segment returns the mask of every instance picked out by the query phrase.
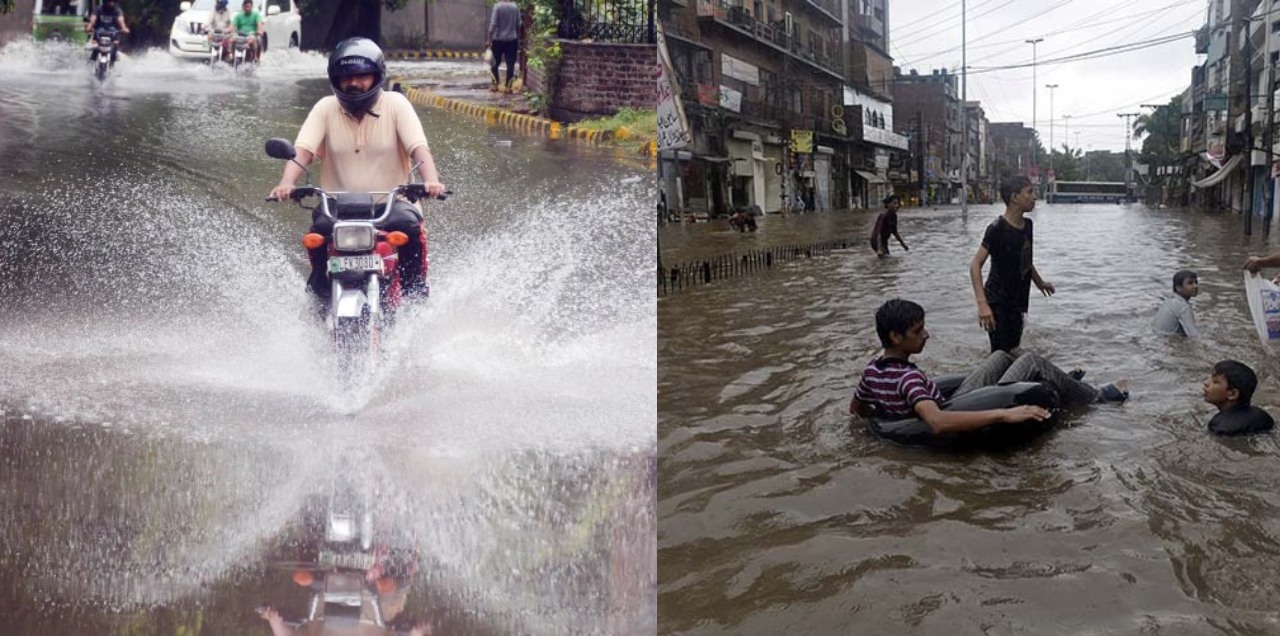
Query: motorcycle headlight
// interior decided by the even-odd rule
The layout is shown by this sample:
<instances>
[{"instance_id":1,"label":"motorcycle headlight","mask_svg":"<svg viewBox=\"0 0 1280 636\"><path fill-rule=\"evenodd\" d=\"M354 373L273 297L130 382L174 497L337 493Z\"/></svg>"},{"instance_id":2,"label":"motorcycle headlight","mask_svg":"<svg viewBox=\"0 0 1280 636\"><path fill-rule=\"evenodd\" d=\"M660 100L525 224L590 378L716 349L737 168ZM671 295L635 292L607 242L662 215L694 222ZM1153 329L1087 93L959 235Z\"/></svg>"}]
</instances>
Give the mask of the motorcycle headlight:
<instances>
[{"instance_id":1,"label":"motorcycle headlight","mask_svg":"<svg viewBox=\"0 0 1280 636\"><path fill-rule=\"evenodd\" d=\"M364 251L373 250L375 243L375 229L368 225L339 225L334 228L334 243L336 248L341 251Z\"/></svg>"}]
</instances>

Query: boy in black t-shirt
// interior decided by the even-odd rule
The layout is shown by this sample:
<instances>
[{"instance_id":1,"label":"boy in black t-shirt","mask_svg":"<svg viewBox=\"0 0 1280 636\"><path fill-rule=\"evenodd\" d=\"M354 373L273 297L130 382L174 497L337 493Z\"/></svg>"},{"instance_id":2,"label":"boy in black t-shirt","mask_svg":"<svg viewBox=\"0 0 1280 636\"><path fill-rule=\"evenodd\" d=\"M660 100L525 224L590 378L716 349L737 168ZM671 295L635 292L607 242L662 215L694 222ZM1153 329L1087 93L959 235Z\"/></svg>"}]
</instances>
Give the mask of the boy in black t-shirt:
<instances>
[{"instance_id":1,"label":"boy in black t-shirt","mask_svg":"<svg viewBox=\"0 0 1280 636\"><path fill-rule=\"evenodd\" d=\"M978 308L980 326L988 332L992 351L1011 351L1019 347L1024 325L1024 316L1028 308L1030 283L1034 282L1043 295L1050 296L1055 292L1054 286L1042 278L1033 263L1033 222L1023 215L1035 209L1035 189L1027 177L1018 175L1008 178L1001 185L1001 196L1006 205L1006 212L987 227L981 244L970 265L970 273ZM992 262L985 285L982 281L981 270L989 255Z\"/></svg>"}]
</instances>

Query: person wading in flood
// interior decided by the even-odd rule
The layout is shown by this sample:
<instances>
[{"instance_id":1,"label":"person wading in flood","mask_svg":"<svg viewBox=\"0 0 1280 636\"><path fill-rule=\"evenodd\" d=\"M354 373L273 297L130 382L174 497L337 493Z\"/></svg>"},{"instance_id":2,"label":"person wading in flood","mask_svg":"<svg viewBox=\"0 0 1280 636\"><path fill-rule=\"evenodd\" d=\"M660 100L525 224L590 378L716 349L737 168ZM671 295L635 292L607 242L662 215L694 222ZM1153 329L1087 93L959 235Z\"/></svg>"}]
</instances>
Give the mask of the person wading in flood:
<instances>
[{"instance_id":1,"label":"person wading in flood","mask_svg":"<svg viewBox=\"0 0 1280 636\"><path fill-rule=\"evenodd\" d=\"M1011 352L1020 346L1029 299L1030 285L1033 281L1044 296L1052 296L1056 291L1054 286L1043 279L1033 264L1033 222L1024 216L1036 207L1034 188L1026 176L1007 177L999 190L1006 207L1004 214L989 225L970 265L970 272L978 309L980 326L988 332L991 350ZM981 270L989 255L992 261L985 286L982 282Z\"/></svg>"},{"instance_id":2,"label":"person wading in flood","mask_svg":"<svg viewBox=\"0 0 1280 636\"><path fill-rule=\"evenodd\" d=\"M886 210L879 214L873 227L871 238L871 246L879 258L889 255L888 243L891 236L895 238L906 252L910 250L898 233L898 225L897 212L901 206L901 201L898 195L890 194L883 201Z\"/></svg>"}]
</instances>

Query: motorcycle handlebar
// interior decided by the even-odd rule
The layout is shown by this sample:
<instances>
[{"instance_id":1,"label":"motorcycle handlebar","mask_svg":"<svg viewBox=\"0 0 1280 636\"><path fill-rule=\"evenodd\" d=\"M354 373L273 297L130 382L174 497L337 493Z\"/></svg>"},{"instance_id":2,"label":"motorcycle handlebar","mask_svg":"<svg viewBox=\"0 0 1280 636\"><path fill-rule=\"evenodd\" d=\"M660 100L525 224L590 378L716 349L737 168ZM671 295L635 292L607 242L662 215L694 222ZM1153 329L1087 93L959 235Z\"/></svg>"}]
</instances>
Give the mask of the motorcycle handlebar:
<instances>
[{"instance_id":1,"label":"motorcycle handlebar","mask_svg":"<svg viewBox=\"0 0 1280 636\"><path fill-rule=\"evenodd\" d=\"M424 184L403 184L387 194L393 196L398 193L403 194L412 202L416 202L421 199L426 199L430 198L442 201L447 199L449 195L453 194L452 190L447 190L434 197L429 196ZM297 201L312 196L324 196L328 194L322 188L311 186L301 186L293 189L288 197L292 200ZM279 202L280 198L273 196L267 196L265 202ZM322 211L328 216L327 202L322 204ZM388 204L388 213L390 208Z\"/></svg>"}]
</instances>

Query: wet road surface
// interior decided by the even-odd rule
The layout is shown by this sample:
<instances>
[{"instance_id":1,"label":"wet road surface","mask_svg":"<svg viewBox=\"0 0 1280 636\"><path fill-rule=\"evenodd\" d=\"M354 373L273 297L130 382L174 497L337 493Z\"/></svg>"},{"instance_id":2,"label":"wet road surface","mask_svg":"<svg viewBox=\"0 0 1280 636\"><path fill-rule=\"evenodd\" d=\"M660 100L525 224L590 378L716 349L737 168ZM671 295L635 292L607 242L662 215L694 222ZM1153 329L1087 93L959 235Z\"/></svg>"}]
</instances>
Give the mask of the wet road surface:
<instances>
[{"instance_id":1,"label":"wet road surface","mask_svg":"<svg viewBox=\"0 0 1280 636\"><path fill-rule=\"evenodd\" d=\"M254 608L272 604L294 621L306 612L308 591L290 578L316 546L315 513L344 483L370 495L379 549L402 555L399 621L426 617L442 633L651 633L655 626L653 537L655 384L652 209L651 166L617 161L606 151L530 137L440 111L419 109L443 179L456 196L427 208L433 294L427 306L400 316L382 368L349 390L338 385L322 328L309 317L302 284L306 266L299 240L310 220L303 208L263 203L282 166L261 151L266 137L293 138L314 101L329 93L322 55L272 51L255 75L240 77L173 60L162 50L126 57L104 84L92 79L77 51L24 44L0 51L0 325L0 526L0 600L8 633L268 633ZM392 74L443 78L475 74L468 66L437 62L392 64Z\"/></svg>"}]
</instances>

